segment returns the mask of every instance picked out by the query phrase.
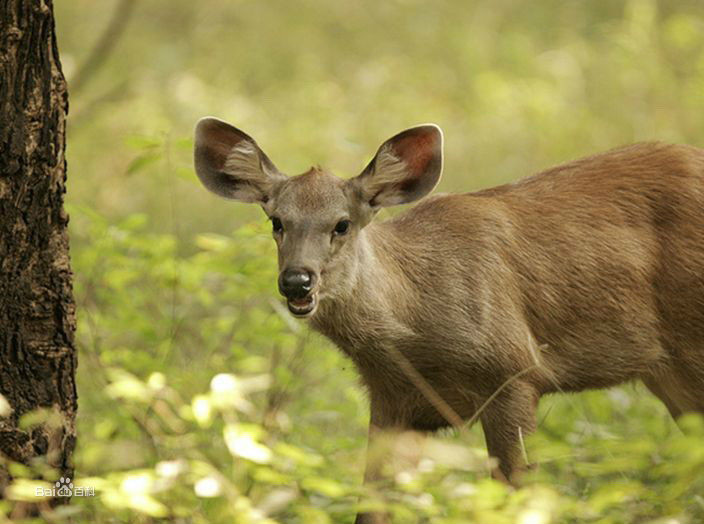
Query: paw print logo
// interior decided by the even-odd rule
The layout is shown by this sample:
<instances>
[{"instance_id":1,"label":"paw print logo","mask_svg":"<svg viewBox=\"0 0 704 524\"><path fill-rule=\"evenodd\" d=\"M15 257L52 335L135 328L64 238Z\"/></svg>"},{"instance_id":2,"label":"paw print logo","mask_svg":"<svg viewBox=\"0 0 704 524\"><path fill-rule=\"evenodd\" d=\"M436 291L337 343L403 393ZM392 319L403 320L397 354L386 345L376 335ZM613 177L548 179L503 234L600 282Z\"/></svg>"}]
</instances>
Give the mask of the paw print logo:
<instances>
[{"instance_id":1,"label":"paw print logo","mask_svg":"<svg viewBox=\"0 0 704 524\"><path fill-rule=\"evenodd\" d=\"M57 488L56 496L61 497L71 497L72 495L74 485L69 477L61 477L55 484L56 490Z\"/></svg>"}]
</instances>

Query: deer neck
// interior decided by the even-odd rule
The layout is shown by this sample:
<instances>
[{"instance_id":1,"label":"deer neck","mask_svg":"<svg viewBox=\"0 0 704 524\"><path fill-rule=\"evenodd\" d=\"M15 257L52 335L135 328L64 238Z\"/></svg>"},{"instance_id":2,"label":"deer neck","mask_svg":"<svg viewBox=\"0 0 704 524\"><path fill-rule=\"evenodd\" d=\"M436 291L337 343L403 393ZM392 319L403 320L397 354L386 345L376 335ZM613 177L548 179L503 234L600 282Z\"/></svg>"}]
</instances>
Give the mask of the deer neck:
<instances>
[{"instance_id":1,"label":"deer neck","mask_svg":"<svg viewBox=\"0 0 704 524\"><path fill-rule=\"evenodd\" d=\"M405 299L413 295L412 290L399 261L407 258L410 253L402 253L404 246L382 225L372 224L362 231L349 256L345 258L340 273L345 277L331 287L321 299L319 309L311 320L312 327L332 340L347 353L352 355L379 345L391 343L396 339L413 335L406 319Z\"/></svg>"}]
</instances>

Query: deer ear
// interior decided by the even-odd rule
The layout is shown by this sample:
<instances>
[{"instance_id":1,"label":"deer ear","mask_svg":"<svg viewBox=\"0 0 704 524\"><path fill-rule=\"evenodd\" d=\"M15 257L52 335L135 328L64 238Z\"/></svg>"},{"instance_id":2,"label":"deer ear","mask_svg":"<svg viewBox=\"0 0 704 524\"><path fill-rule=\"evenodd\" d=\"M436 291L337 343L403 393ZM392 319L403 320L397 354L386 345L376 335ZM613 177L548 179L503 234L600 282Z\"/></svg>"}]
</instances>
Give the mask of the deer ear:
<instances>
[{"instance_id":1,"label":"deer ear","mask_svg":"<svg viewBox=\"0 0 704 524\"><path fill-rule=\"evenodd\" d=\"M350 181L358 187L363 198L373 207L382 207L408 203L419 199L431 192L437 184L442 173L443 137L441 129L433 124L426 124L405 130L383 143L375 156L361 174Z\"/></svg>"},{"instance_id":2,"label":"deer ear","mask_svg":"<svg viewBox=\"0 0 704 524\"><path fill-rule=\"evenodd\" d=\"M281 174L274 165L251 137L228 123L213 117L205 117L198 121L195 131L194 161L196 173L205 187L219 196L240 201L266 203L270 197L274 184L285 179L285 175Z\"/></svg>"}]
</instances>

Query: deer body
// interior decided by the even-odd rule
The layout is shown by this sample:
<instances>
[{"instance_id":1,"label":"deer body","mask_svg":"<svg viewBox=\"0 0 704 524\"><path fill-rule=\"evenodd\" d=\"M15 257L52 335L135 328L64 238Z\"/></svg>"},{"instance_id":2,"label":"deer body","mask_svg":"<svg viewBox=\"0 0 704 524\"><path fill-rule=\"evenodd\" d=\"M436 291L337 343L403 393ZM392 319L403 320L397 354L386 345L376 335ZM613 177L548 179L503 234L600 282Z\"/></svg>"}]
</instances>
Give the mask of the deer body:
<instances>
[{"instance_id":1,"label":"deer body","mask_svg":"<svg viewBox=\"0 0 704 524\"><path fill-rule=\"evenodd\" d=\"M367 227L358 264L364 269L351 277L353 282L341 296L321 300L320 310L312 320L312 326L330 338L356 362L373 396L390 405L390 416L416 429L435 429L448 424L423 398L384 349L395 345L445 398L456 400L455 411L472 415L465 396L478 402L519 371L535 366L536 370L525 377L539 394L610 386L638 378L656 381L682 362L683 381L689 372L704 371L704 151L680 146L642 144L570 164L517 183L471 194L430 197L397 218ZM703 400L682 398L680 410L693 409ZM407 402L415 396L419 405Z\"/></svg>"},{"instance_id":2,"label":"deer body","mask_svg":"<svg viewBox=\"0 0 704 524\"><path fill-rule=\"evenodd\" d=\"M430 191L439 177L438 152L442 146L439 131L426 126L403 132L385 143L362 175L346 182L319 170L276 183L261 203L267 212L286 214L287 207L330 207L350 219L321 221L335 227L320 260L311 263L323 242L290 227L296 247L287 246L286 232L278 238L282 276L291 265L310 267L305 293L279 283L293 313L310 318L311 326L330 338L354 361L371 395L370 437L384 430L433 430L480 416L490 454L500 460L495 476L515 483L523 466L519 439L534 428L538 398L547 393L605 387L640 378L666 405L673 417L691 411L704 413L704 150L683 146L641 144L576 161L511 184L468 194L431 196L399 216L378 224L370 220L379 205L415 200ZM383 514L362 514L357 522L387 522ZM369 464L366 479L371 482L381 476L380 466ZM338 229L351 236L341 244Z\"/></svg>"}]
</instances>

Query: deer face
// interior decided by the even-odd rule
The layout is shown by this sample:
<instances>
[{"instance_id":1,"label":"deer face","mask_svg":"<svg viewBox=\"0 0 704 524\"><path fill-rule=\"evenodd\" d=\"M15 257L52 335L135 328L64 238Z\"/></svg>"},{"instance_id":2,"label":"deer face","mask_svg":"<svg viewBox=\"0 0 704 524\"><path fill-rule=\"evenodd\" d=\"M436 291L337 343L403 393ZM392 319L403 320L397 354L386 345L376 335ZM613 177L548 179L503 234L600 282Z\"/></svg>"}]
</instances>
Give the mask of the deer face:
<instances>
[{"instance_id":1,"label":"deer face","mask_svg":"<svg viewBox=\"0 0 704 524\"><path fill-rule=\"evenodd\" d=\"M431 125L421 126L402 132L383 144L373 159L360 175L346 181L317 167L301 175L288 177L280 173L252 138L225 122L212 118L199 120L196 130L195 159L196 172L205 186L220 196L242 201L259 203L270 218L274 237L278 247L279 274L278 285L280 293L286 298L289 311L297 317L309 317L315 313L319 300L345 280L351 278L349 269L354 262L362 229L368 224L380 207L410 202L422 197L433 189L440 177L442 162L442 136L438 127Z\"/></svg>"},{"instance_id":2,"label":"deer face","mask_svg":"<svg viewBox=\"0 0 704 524\"><path fill-rule=\"evenodd\" d=\"M317 307L319 293L324 294L336 282L344 276L345 257L352 256L357 238L362 227L368 223L371 217L370 210L363 214L350 185L341 179L319 169L314 168L304 174L287 179L276 186L269 201L263 206L272 223L273 236L277 243L280 273L278 282L280 293L286 297L289 310L295 315L301 317L312 315Z\"/></svg>"}]
</instances>

